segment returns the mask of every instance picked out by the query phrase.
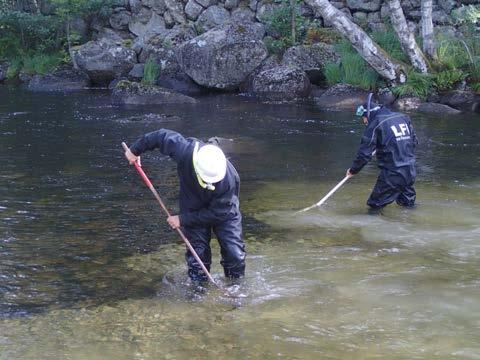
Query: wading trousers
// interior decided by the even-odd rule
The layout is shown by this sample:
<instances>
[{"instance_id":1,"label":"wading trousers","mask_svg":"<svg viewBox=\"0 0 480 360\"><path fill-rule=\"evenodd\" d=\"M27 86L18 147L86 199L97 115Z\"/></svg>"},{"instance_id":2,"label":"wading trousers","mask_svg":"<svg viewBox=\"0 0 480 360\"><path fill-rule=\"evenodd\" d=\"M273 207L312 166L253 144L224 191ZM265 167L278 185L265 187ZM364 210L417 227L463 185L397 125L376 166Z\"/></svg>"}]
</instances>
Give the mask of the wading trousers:
<instances>
[{"instance_id":1,"label":"wading trousers","mask_svg":"<svg viewBox=\"0 0 480 360\"><path fill-rule=\"evenodd\" d=\"M226 278L239 278L244 276L245 268L245 246L242 237L242 233L241 216L212 227L184 227L183 229L186 236L202 261L207 269L210 271L211 259L212 255L210 245L212 230L218 239L221 251L221 264L223 267ZM206 276L188 248L185 255L188 268L188 274L191 279L195 281L207 281Z\"/></svg>"},{"instance_id":2,"label":"wading trousers","mask_svg":"<svg viewBox=\"0 0 480 360\"><path fill-rule=\"evenodd\" d=\"M399 205L407 207L413 207L415 203L416 193L413 185L416 177L410 175L404 176L398 173L391 172L386 170L381 170L374 188L367 202L368 205L372 208L381 208L395 201Z\"/></svg>"}]
</instances>

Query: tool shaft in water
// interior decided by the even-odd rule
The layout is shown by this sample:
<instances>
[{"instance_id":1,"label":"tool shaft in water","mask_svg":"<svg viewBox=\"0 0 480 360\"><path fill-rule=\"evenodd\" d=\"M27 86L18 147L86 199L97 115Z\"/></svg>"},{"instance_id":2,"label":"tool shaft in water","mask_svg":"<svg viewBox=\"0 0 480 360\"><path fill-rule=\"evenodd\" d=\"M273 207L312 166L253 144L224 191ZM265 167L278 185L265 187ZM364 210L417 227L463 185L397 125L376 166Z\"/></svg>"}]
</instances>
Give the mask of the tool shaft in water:
<instances>
[{"instance_id":1,"label":"tool shaft in water","mask_svg":"<svg viewBox=\"0 0 480 360\"><path fill-rule=\"evenodd\" d=\"M329 197L330 197L347 181L350 177L351 176L346 176L333 188L318 202L308 207L303 209L296 212L296 214L298 213L305 212L315 207L319 207L320 206L327 201Z\"/></svg>"}]
</instances>

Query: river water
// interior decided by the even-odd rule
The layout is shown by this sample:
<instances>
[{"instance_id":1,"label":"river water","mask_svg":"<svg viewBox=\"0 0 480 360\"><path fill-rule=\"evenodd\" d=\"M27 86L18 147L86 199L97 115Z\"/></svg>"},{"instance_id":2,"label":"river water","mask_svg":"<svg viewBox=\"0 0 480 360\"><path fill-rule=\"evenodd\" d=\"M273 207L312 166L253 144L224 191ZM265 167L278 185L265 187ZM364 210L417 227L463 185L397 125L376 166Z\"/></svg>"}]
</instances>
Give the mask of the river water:
<instances>
[{"instance_id":1,"label":"river water","mask_svg":"<svg viewBox=\"0 0 480 360\"><path fill-rule=\"evenodd\" d=\"M72 94L32 94L17 88L0 87L0 231L0 359L272 359L354 359L480 359L480 120L477 114L452 118L411 115L420 141L418 149L417 209L407 210L392 204L379 215L368 215L365 203L378 173L374 161L350 181L321 208L296 216L294 211L316 202L344 176L358 145L364 127L349 113L321 112L312 105L261 104L250 98L219 95L202 98L197 105L131 108L114 107L103 90ZM152 196L123 157L120 141L132 142L142 133L162 127L177 130L188 136L226 138L223 147L242 177L241 202L248 255L246 280L236 291L244 296L233 302L214 289L195 294L185 282L184 247L167 225ZM177 210L178 184L174 163L156 152L144 156L143 165L171 209ZM213 276L222 282L218 244L213 240Z\"/></svg>"}]
</instances>

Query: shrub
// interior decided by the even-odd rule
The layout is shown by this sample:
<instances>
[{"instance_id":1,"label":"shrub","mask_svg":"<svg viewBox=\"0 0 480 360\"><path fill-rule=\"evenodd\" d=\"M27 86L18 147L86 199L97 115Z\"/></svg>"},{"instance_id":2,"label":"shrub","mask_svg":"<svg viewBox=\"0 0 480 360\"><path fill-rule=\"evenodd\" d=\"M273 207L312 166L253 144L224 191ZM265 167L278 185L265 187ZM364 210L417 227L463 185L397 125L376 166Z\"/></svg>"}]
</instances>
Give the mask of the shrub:
<instances>
[{"instance_id":1,"label":"shrub","mask_svg":"<svg viewBox=\"0 0 480 360\"><path fill-rule=\"evenodd\" d=\"M413 71L408 73L406 82L402 84L398 85L392 89L393 93L398 96L415 96L420 98L425 99L431 91L434 85L434 76L427 74L423 74Z\"/></svg>"},{"instance_id":2,"label":"shrub","mask_svg":"<svg viewBox=\"0 0 480 360\"><path fill-rule=\"evenodd\" d=\"M434 75L435 77L435 84L438 90L443 91L447 90L451 88L456 84L461 81L465 79L467 75L463 71L456 69L450 70L445 70L438 73Z\"/></svg>"},{"instance_id":3,"label":"shrub","mask_svg":"<svg viewBox=\"0 0 480 360\"><path fill-rule=\"evenodd\" d=\"M161 69L160 65L152 58L149 58L145 64L144 69L144 73L142 81L142 83L150 85L156 84L155 83L160 75Z\"/></svg>"},{"instance_id":4,"label":"shrub","mask_svg":"<svg viewBox=\"0 0 480 360\"><path fill-rule=\"evenodd\" d=\"M62 55L58 53L52 54L36 54L30 57L23 58L23 69L26 73L31 75L38 74L45 74L54 70L62 61Z\"/></svg>"},{"instance_id":5,"label":"shrub","mask_svg":"<svg viewBox=\"0 0 480 360\"><path fill-rule=\"evenodd\" d=\"M340 83L343 81L343 77L341 65L336 63L328 63L325 65L324 72L325 78L327 82L327 84L331 86L335 84Z\"/></svg>"},{"instance_id":6,"label":"shrub","mask_svg":"<svg viewBox=\"0 0 480 360\"><path fill-rule=\"evenodd\" d=\"M342 39L341 35L332 28L326 28L322 27L315 21L313 21L308 24L304 41L305 44L310 45L320 42L330 44L334 44L340 42Z\"/></svg>"},{"instance_id":7,"label":"shrub","mask_svg":"<svg viewBox=\"0 0 480 360\"><path fill-rule=\"evenodd\" d=\"M283 54L290 45L291 47L291 42L289 38L275 39L269 36L267 36L263 40L269 54L283 55Z\"/></svg>"}]
</instances>

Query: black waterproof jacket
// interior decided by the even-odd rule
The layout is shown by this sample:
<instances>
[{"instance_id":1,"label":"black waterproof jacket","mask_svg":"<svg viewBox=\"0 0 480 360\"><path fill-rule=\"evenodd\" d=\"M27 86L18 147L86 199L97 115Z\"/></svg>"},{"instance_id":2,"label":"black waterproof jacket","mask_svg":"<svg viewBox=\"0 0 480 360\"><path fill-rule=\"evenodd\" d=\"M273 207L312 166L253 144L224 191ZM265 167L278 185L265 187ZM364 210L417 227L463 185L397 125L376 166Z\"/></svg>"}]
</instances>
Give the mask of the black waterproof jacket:
<instances>
[{"instance_id":1,"label":"black waterproof jacket","mask_svg":"<svg viewBox=\"0 0 480 360\"><path fill-rule=\"evenodd\" d=\"M401 175L406 181L414 180L416 175L414 150L417 143L416 135L409 117L405 114L393 112L386 108L382 107L372 115L361 139L361 144L356 157L350 169L352 174L356 174L371 160L373 151L376 150L376 154L378 161L378 166L383 170Z\"/></svg>"},{"instance_id":2,"label":"black waterproof jacket","mask_svg":"<svg viewBox=\"0 0 480 360\"><path fill-rule=\"evenodd\" d=\"M182 226L190 227L207 226L213 226L240 217L239 202L239 194L240 180L237 172L231 163L227 160L227 170L224 179L214 184L215 190L210 190L202 188L199 183L193 165L193 153L196 141L202 146L202 142L193 138L185 138L177 132L165 129L161 129L142 136L129 148L137 157L146 151L158 148L162 154L170 156L177 164L177 168L180 184L180 222Z\"/></svg>"}]
</instances>

